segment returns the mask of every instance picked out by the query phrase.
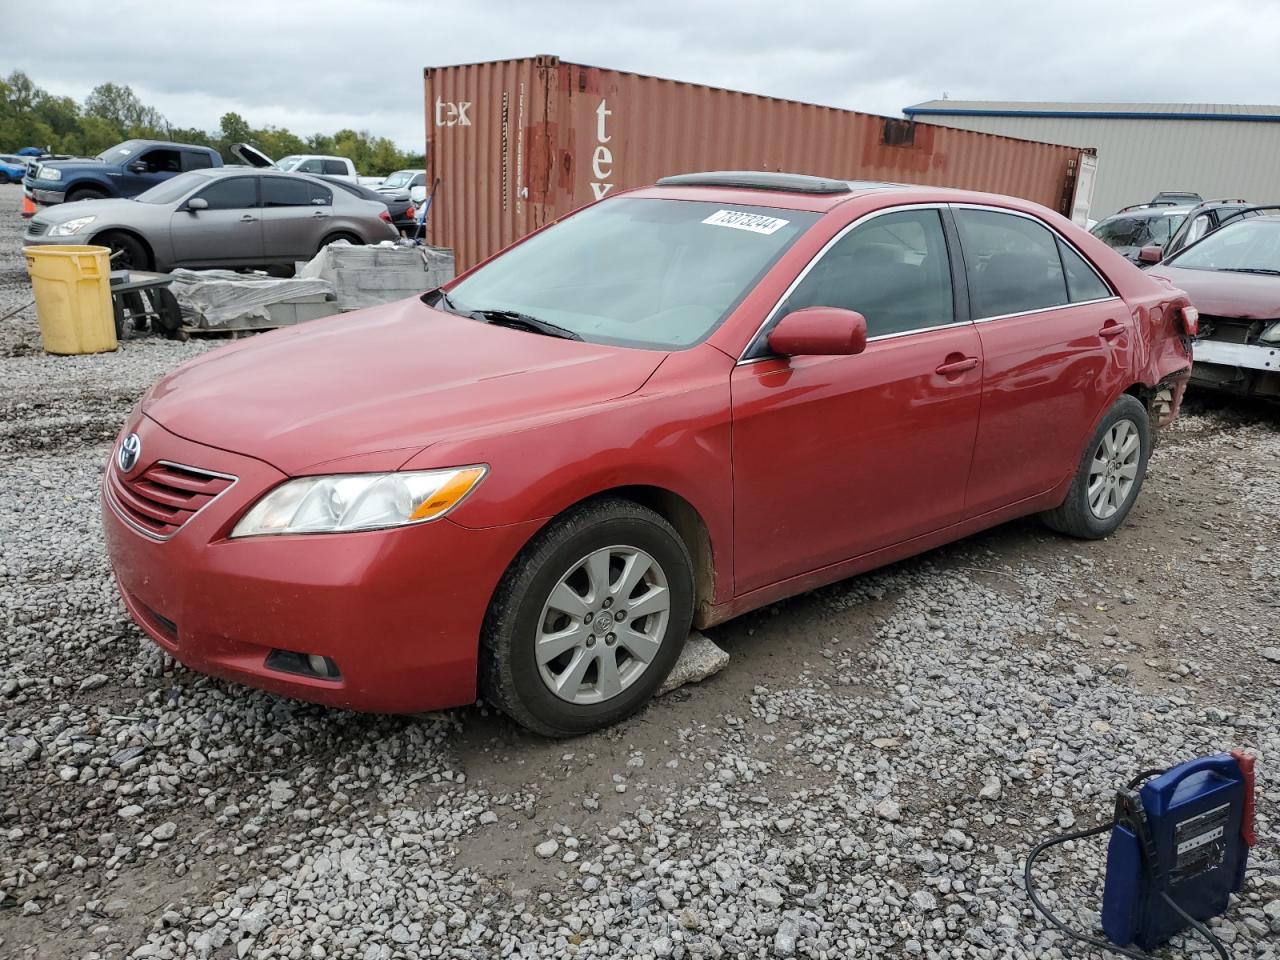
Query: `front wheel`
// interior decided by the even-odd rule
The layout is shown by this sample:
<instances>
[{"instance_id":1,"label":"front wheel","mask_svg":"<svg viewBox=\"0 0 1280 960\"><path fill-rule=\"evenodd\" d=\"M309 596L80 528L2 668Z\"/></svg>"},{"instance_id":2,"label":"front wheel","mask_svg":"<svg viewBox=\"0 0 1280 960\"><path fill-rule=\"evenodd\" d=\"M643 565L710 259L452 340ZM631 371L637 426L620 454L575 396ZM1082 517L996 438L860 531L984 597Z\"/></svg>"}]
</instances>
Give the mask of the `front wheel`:
<instances>
[{"instance_id":1,"label":"front wheel","mask_svg":"<svg viewBox=\"0 0 1280 960\"><path fill-rule=\"evenodd\" d=\"M686 545L663 517L630 501L609 498L579 506L556 521L534 539L507 571L490 606L481 637L481 684L488 699L523 726L547 736L572 736L608 726L637 711L653 694L678 660L690 627L694 599L692 565Z\"/></svg>"},{"instance_id":2,"label":"front wheel","mask_svg":"<svg viewBox=\"0 0 1280 960\"><path fill-rule=\"evenodd\" d=\"M1088 444L1063 504L1041 515L1044 522L1054 530L1083 539L1097 539L1110 535L1122 524L1140 492L1145 476L1151 448L1149 419L1145 406L1133 396L1123 394L1106 414Z\"/></svg>"},{"instance_id":3,"label":"front wheel","mask_svg":"<svg viewBox=\"0 0 1280 960\"><path fill-rule=\"evenodd\" d=\"M151 259L149 252L143 243L129 234L118 232L109 232L94 238L95 243L108 247L111 252L111 270L143 270L150 269Z\"/></svg>"}]
</instances>

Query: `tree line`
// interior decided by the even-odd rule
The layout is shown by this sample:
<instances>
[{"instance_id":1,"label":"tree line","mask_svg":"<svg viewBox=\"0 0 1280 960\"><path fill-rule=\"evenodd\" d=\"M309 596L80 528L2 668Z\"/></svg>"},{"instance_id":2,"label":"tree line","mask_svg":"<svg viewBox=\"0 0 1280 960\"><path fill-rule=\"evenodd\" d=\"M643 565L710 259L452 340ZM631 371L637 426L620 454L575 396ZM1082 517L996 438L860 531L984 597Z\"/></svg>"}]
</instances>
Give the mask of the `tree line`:
<instances>
[{"instance_id":1,"label":"tree line","mask_svg":"<svg viewBox=\"0 0 1280 960\"><path fill-rule=\"evenodd\" d=\"M71 97L55 96L37 86L25 72L14 71L0 81L0 152L13 152L30 145L53 152L91 157L121 141L134 138L168 140L214 147L228 164L239 162L228 150L231 144L245 141L275 160L293 154L326 154L351 158L361 175L382 176L401 168L422 168L424 156L401 152L389 138L372 136L368 131L340 130L331 135L317 133L304 138L284 128L269 126L254 128L236 112L223 114L218 131L212 133L194 128L175 127L154 108L143 103L127 84L103 83L94 88L81 105Z\"/></svg>"}]
</instances>

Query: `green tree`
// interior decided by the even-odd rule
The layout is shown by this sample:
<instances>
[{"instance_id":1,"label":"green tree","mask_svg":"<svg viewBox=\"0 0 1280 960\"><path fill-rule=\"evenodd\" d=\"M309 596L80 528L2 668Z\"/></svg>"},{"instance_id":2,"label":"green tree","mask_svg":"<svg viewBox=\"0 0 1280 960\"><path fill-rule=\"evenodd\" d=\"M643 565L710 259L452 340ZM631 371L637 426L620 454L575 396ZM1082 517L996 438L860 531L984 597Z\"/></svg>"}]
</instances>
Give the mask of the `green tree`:
<instances>
[{"instance_id":1,"label":"green tree","mask_svg":"<svg viewBox=\"0 0 1280 960\"><path fill-rule=\"evenodd\" d=\"M108 82L99 85L91 91L84 104L84 115L102 118L112 123L125 134L131 136L148 136L162 134L168 125L161 114L152 107L143 104L129 86Z\"/></svg>"}]
</instances>

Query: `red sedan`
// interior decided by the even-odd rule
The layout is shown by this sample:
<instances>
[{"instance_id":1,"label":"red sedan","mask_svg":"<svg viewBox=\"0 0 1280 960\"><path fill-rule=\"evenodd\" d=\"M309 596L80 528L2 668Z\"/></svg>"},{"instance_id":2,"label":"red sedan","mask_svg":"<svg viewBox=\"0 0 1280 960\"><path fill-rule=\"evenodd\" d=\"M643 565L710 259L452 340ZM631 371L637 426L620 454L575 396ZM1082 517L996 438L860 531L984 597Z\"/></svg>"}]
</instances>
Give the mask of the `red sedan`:
<instances>
[{"instance_id":1,"label":"red sedan","mask_svg":"<svg viewBox=\"0 0 1280 960\"><path fill-rule=\"evenodd\" d=\"M1145 274L1065 219L1028 201L968 192L771 174L689 174L603 200L539 231L440 290L412 299L239 342L186 364L151 388L126 422L103 483L104 523L112 562L129 612L155 641L194 669L303 699L374 712L411 712L471 703L479 692L524 725L549 735L574 735L621 719L642 706L675 663L691 625L704 626L1033 512L1074 537L1105 537L1124 520L1142 485L1154 428L1175 417L1190 367L1195 314L1179 289Z\"/></svg>"}]
</instances>

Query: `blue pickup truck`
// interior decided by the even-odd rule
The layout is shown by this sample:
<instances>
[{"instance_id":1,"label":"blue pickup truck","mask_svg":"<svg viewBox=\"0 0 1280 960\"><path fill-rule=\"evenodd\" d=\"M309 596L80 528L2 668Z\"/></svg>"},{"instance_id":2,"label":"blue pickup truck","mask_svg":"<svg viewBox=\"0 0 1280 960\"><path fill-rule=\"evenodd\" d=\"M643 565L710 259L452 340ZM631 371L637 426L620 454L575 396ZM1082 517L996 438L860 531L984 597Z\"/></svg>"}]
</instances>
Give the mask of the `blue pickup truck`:
<instances>
[{"instance_id":1,"label":"blue pickup truck","mask_svg":"<svg viewBox=\"0 0 1280 960\"><path fill-rule=\"evenodd\" d=\"M93 158L56 160L32 165L23 181L25 194L39 206L83 200L110 198L130 198L169 178L185 171L223 166L219 152L209 147L150 140L129 140L111 147Z\"/></svg>"}]
</instances>

